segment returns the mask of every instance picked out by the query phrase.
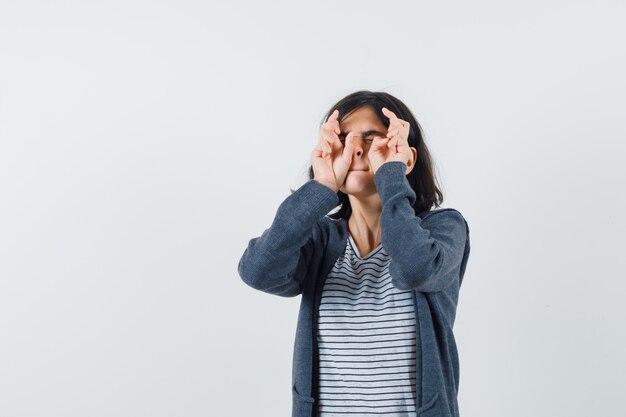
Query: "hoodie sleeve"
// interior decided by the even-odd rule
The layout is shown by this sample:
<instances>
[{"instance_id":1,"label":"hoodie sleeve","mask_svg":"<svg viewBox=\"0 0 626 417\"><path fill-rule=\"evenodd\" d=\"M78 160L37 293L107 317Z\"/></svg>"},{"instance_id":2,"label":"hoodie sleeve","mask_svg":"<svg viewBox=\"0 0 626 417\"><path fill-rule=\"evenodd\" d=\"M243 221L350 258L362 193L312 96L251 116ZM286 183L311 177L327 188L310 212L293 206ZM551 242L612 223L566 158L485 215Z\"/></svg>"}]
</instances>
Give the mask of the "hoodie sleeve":
<instances>
[{"instance_id":1,"label":"hoodie sleeve","mask_svg":"<svg viewBox=\"0 0 626 417\"><path fill-rule=\"evenodd\" d=\"M293 297L302 293L304 279L314 252L314 242L317 223L339 203L338 195L328 187L314 180L310 179L281 203L270 227L259 236L250 240L238 264L238 272L241 278L248 286L267 293L287 297Z\"/></svg>"},{"instance_id":2,"label":"hoodie sleeve","mask_svg":"<svg viewBox=\"0 0 626 417\"><path fill-rule=\"evenodd\" d=\"M449 208L434 211L425 215L423 219L416 215L413 206L416 200L416 196L405 175L407 165L399 160L383 163L375 175L375 181L382 203L381 224L382 244L391 257L389 269L394 287L405 290L411 289L426 292L435 292L443 290L453 283L462 279L467 258L466 241L469 247L469 229L464 218L458 210Z\"/></svg>"}]
</instances>

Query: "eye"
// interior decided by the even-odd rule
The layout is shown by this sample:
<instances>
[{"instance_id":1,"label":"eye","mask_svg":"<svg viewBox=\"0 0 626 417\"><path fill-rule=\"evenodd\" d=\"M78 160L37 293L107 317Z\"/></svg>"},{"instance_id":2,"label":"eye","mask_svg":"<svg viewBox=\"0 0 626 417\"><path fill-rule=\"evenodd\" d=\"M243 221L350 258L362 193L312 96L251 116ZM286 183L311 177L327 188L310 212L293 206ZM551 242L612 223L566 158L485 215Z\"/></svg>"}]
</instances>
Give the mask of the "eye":
<instances>
[{"instance_id":1,"label":"eye","mask_svg":"<svg viewBox=\"0 0 626 417\"><path fill-rule=\"evenodd\" d=\"M346 135L340 134L337 135L341 143L345 145L345 143ZM372 143L374 139L372 138L367 138L363 141L369 144L371 144Z\"/></svg>"}]
</instances>

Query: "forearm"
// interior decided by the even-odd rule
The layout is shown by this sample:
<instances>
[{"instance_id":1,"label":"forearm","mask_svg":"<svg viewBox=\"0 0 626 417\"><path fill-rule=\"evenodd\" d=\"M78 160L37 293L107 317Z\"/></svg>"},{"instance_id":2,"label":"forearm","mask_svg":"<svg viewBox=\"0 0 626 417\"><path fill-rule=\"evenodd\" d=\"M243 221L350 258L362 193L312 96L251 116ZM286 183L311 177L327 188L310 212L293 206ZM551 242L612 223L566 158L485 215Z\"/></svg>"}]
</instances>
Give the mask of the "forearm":
<instances>
[{"instance_id":1,"label":"forearm","mask_svg":"<svg viewBox=\"0 0 626 417\"><path fill-rule=\"evenodd\" d=\"M243 280L252 287L268 293L288 296L297 295L300 291L300 286L306 272L308 262L312 255L311 237L313 228L324 216L338 204L338 196L328 187L313 180L309 180L297 190L286 198L278 208L271 226L263 232L261 236L251 239L238 264L239 273Z\"/></svg>"},{"instance_id":2,"label":"forearm","mask_svg":"<svg viewBox=\"0 0 626 417\"><path fill-rule=\"evenodd\" d=\"M416 215L413 206L416 200L416 196L405 175L406 164L398 161L384 163L378 170L375 176L376 185L382 202L381 225L381 237L383 246L391 257L390 272L394 286L400 289L414 289L422 291L439 291L458 279L458 273L463 256L466 239L466 224L464 218L457 210L447 209L426 215L423 220Z\"/></svg>"}]
</instances>

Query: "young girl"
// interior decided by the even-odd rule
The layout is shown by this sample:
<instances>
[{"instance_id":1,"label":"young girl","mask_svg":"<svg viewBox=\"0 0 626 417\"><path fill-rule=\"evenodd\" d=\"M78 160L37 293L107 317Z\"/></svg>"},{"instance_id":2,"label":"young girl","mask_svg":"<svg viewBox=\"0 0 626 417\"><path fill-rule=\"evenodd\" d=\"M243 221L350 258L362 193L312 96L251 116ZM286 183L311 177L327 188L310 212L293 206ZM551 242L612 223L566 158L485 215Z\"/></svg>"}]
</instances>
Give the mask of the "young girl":
<instances>
[{"instance_id":1,"label":"young girl","mask_svg":"<svg viewBox=\"0 0 626 417\"><path fill-rule=\"evenodd\" d=\"M271 226L258 237L251 239L239 262L238 273L247 285L264 292L285 297L302 295L294 345L292 383L292 417L339 416L425 416L458 417L459 360L453 330L459 293L470 250L468 224L457 209L440 207L444 197L435 182L430 156L417 121L403 102L385 92L358 91L341 99L324 118L317 145L312 152L309 180L281 203Z\"/></svg>"}]
</instances>

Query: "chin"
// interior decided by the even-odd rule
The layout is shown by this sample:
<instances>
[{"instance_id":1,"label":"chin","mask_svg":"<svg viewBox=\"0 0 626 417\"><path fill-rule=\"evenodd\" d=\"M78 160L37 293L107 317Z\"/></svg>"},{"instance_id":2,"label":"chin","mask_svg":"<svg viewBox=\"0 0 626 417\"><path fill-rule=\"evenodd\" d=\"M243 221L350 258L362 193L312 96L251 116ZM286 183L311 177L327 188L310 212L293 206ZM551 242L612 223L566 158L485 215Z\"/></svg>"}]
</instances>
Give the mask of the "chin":
<instances>
[{"instance_id":1,"label":"chin","mask_svg":"<svg viewBox=\"0 0 626 417\"><path fill-rule=\"evenodd\" d=\"M376 188L375 183L373 177L369 175L369 171L353 171L348 174L344 183L340 188L343 193L348 194L355 195L364 193L369 194L372 192L376 192Z\"/></svg>"}]
</instances>

